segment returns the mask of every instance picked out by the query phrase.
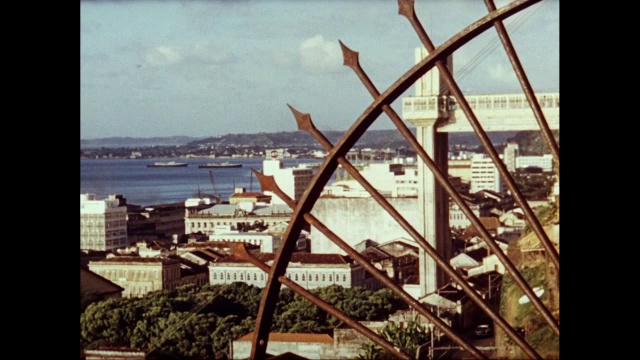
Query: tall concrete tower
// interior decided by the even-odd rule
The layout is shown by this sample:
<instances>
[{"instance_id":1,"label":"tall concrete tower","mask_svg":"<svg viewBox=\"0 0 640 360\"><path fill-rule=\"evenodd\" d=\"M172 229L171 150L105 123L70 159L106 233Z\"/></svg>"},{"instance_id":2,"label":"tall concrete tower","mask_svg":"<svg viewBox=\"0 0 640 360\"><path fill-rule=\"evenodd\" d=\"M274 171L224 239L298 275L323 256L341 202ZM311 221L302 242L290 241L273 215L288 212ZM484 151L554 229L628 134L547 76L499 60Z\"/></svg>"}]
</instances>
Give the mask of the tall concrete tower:
<instances>
[{"instance_id":1,"label":"tall concrete tower","mask_svg":"<svg viewBox=\"0 0 640 360\"><path fill-rule=\"evenodd\" d=\"M425 151L438 166L442 173L447 175L448 147L448 133L438 133L436 129L440 122L448 118L449 113L448 104L449 90L444 80L440 76L438 69L434 67L415 83L415 96L408 101L403 101L403 116L405 120L416 126L416 138ZM414 224L415 228L423 235L426 241L430 244L447 260L451 258L452 250L448 217L448 207L449 197L444 190L436 181L430 169L418 157L418 205L424 209L424 215L420 224ZM445 273L438 267L433 259L421 248L420 253L420 296L434 292L448 281ZM416 64L427 57L428 53L425 48L415 48L415 58ZM453 63L451 55L447 60L448 70L453 71Z\"/></svg>"},{"instance_id":2,"label":"tall concrete tower","mask_svg":"<svg viewBox=\"0 0 640 360\"><path fill-rule=\"evenodd\" d=\"M516 168L516 159L519 155L519 147L517 143L510 142L506 144L503 157L505 165L510 173L515 172Z\"/></svg>"}]
</instances>

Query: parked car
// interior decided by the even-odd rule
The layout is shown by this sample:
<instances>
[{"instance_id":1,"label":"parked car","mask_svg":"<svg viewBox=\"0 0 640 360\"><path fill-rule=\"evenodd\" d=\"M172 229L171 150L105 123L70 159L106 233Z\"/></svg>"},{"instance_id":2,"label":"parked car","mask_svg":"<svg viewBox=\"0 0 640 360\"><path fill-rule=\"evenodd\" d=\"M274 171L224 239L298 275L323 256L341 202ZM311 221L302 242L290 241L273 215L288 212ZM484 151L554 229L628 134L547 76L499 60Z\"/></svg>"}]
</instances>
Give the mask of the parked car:
<instances>
[{"instance_id":1,"label":"parked car","mask_svg":"<svg viewBox=\"0 0 640 360\"><path fill-rule=\"evenodd\" d=\"M477 337L488 337L493 335L493 329L490 325L486 324L479 324L474 331L474 335Z\"/></svg>"}]
</instances>

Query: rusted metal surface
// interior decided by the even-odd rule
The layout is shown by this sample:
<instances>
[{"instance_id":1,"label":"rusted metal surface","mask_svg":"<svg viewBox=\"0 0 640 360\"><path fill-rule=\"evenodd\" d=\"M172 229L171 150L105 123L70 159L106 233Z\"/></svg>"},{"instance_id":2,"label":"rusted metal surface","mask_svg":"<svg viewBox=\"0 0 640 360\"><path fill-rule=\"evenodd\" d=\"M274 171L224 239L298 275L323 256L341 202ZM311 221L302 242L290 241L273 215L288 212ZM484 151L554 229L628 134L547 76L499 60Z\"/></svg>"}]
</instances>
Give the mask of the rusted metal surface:
<instances>
[{"instance_id":1,"label":"rusted metal surface","mask_svg":"<svg viewBox=\"0 0 640 360\"><path fill-rule=\"evenodd\" d=\"M459 335L445 323L410 295L401 287L394 282L387 276L379 272L371 262L351 247L336 234L327 227L319 220L311 214L305 214L304 217L306 221L320 231L328 238L337 245L359 264L375 278L401 298L402 300L428 319L446 335L452 340L471 353L475 358L482 359L487 357L479 351L465 339ZM295 207L296 203L283 192L277 185L272 176L266 176L254 170L263 190L273 192L291 207ZM302 121L310 128L315 128L311 121ZM301 117L309 117L309 115L300 113ZM298 115L295 120L299 120ZM300 126L301 121L297 121Z\"/></svg>"},{"instance_id":2,"label":"rusted metal surface","mask_svg":"<svg viewBox=\"0 0 640 360\"><path fill-rule=\"evenodd\" d=\"M491 158L517 203L523 211L529 225L536 234L545 248L549 257L559 273L559 256L555 248L522 194L516 184L478 120L446 65L444 61L439 60L435 62L441 75L466 116L487 153ZM531 299L533 304L556 335L559 335L559 325L551 313L541 302L516 269L511 264L509 271L525 294ZM423 28L413 10L413 0L398 0L402 2L411 4L411 11L407 11L408 5L400 13L408 18L429 53L436 49ZM503 256L499 259L507 266L503 258L508 260L501 251L496 251L497 256ZM491 248L491 243L487 243Z\"/></svg>"},{"instance_id":3,"label":"rusted metal surface","mask_svg":"<svg viewBox=\"0 0 640 360\"><path fill-rule=\"evenodd\" d=\"M559 154L559 147L545 118L535 94L517 54L506 29L502 21L496 21L494 25L502 42L519 82L533 111L535 117L541 129L542 134L548 147L554 158L558 172L560 163ZM497 10L493 0L485 0L485 4L490 12Z\"/></svg>"},{"instance_id":4,"label":"rusted metal surface","mask_svg":"<svg viewBox=\"0 0 640 360\"><path fill-rule=\"evenodd\" d=\"M471 209L449 181L447 176L442 173L435 162L428 155L398 115L391 107L384 105L383 110L396 126L400 132L432 172L438 182L459 206L492 250L510 272L515 273L515 280L525 293L527 288L533 293L532 289L521 276L516 267L502 251ZM352 50L341 42L340 43L344 56L344 64L353 69L356 74L375 99L380 93L358 62L358 53ZM519 346L526 348L526 344L503 318L493 312L492 307L484 306L482 299L478 298L474 300ZM374 194L375 190L363 180L354 168L345 166L352 176L362 184L385 209L391 206L384 198L378 200L380 194ZM320 138L321 133L313 137L326 148L328 141L324 138ZM464 288L466 281L459 276L451 276ZM474 298L475 291L469 287L467 293ZM402 224L404 219L399 220L391 213L389 214ZM541 301L537 297L532 301ZM449 275L450 272L445 269ZM456 274L455 270L451 270Z\"/></svg>"},{"instance_id":5,"label":"rusted metal surface","mask_svg":"<svg viewBox=\"0 0 640 360\"><path fill-rule=\"evenodd\" d=\"M350 317L326 302L314 294L283 275L278 278L279 282L287 286L293 291L304 298L310 301L326 312L340 320L348 326L358 331L380 346L398 358L410 360L414 357L396 348L390 343L370 329ZM237 251L234 251L234 255L251 263L266 273L270 273L270 267L266 264L262 262L246 250L245 244L242 244Z\"/></svg>"},{"instance_id":6,"label":"rusted metal surface","mask_svg":"<svg viewBox=\"0 0 640 360\"><path fill-rule=\"evenodd\" d=\"M295 209L283 238L281 245L276 254L273 265L269 271L269 277L261 298L260 305L252 346L251 359L264 359L269 331L281 284L277 279L283 276L294 249L295 243L305 222L304 215L310 213L324 186L331 177L337 167L337 159L345 156L355 143L382 112L383 105L392 103L422 76L436 65L437 61L444 59L456 50L492 26L493 22L497 20L502 20L535 3L540 0L517 0L483 17L464 29L432 52L424 59L414 66L389 87L386 91L376 98L373 102L359 117L333 148L318 169L316 174Z\"/></svg>"}]
</instances>

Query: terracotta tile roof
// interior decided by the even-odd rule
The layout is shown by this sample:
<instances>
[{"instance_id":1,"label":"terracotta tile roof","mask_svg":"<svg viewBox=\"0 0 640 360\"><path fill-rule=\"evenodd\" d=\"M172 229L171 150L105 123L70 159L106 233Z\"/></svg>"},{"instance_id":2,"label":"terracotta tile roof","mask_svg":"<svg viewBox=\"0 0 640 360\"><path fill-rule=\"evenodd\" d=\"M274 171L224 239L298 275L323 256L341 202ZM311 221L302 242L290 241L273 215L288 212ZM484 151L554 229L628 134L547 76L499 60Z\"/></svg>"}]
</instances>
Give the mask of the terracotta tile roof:
<instances>
[{"instance_id":1,"label":"terracotta tile roof","mask_svg":"<svg viewBox=\"0 0 640 360\"><path fill-rule=\"evenodd\" d=\"M273 332L269 334L268 341L287 342L293 342L316 343L333 343L333 339L330 335L326 334L302 333L275 333ZM253 341L253 333L248 333L237 339L234 341Z\"/></svg>"},{"instance_id":2,"label":"terracotta tile roof","mask_svg":"<svg viewBox=\"0 0 640 360\"><path fill-rule=\"evenodd\" d=\"M478 219L485 229L489 232L497 232L497 228L501 226L498 217L479 217ZM480 236L480 234L473 225L469 225L464 231L463 238L468 239L475 236Z\"/></svg>"},{"instance_id":3,"label":"terracotta tile roof","mask_svg":"<svg viewBox=\"0 0 640 360\"><path fill-rule=\"evenodd\" d=\"M128 256L113 256L115 257L108 258L98 261L92 261L92 263L151 263L155 263L170 264L179 263L179 260L174 258L158 257L150 257Z\"/></svg>"},{"instance_id":4,"label":"terracotta tile roof","mask_svg":"<svg viewBox=\"0 0 640 360\"><path fill-rule=\"evenodd\" d=\"M293 253L291 257L290 263L313 264L349 264L353 262L350 257L337 254L295 253ZM214 260L214 263L243 263L247 261L232 255L223 258ZM275 257L275 253L255 253L254 256L263 262L273 261Z\"/></svg>"},{"instance_id":5,"label":"terracotta tile roof","mask_svg":"<svg viewBox=\"0 0 640 360\"><path fill-rule=\"evenodd\" d=\"M183 245L180 249L210 249L215 252L215 250L222 248L228 247L232 248L238 245L238 242L216 241L205 241L203 242L195 242ZM258 249L261 247L258 245L246 243L245 244L248 250Z\"/></svg>"},{"instance_id":6,"label":"terracotta tile roof","mask_svg":"<svg viewBox=\"0 0 640 360\"><path fill-rule=\"evenodd\" d=\"M220 257L211 256L208 252L200 250L196 250L188 252L202 259L207 261L211 261Z\"/></svg>"}]
</instances>

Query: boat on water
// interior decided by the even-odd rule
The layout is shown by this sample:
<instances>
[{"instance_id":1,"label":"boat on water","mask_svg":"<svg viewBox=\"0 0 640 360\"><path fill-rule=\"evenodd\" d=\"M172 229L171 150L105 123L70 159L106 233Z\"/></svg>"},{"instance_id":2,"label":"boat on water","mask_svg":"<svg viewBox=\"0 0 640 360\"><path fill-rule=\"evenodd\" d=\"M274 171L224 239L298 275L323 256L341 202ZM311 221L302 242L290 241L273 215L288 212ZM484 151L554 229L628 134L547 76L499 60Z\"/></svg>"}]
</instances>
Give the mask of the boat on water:
<instances>
[{"instance_id":1,"label":"boat on water","mask_svg":"<svg viewBox=\"0 0 640 360\"><path fill-rule=\"evenodd\" d=\"M238 168L242 167L242 163L235 163L224 162L220 163L209 163L197 166L200 168Z\"/></svg>"},{"instance_id":2,"label":"boat on water","mask_svg":"<svg viewBox=\"0 0 640 360\"><path fill-rule=\"evenodd\" d=\"M152 164L148 164L147 167L186 167L189 165L186 163L177 162L173 161L169 161L171 162L156 162Z\"/></svg>"}]
</instances>

